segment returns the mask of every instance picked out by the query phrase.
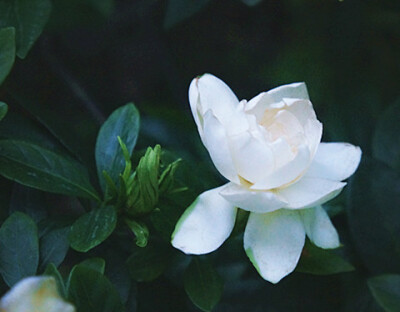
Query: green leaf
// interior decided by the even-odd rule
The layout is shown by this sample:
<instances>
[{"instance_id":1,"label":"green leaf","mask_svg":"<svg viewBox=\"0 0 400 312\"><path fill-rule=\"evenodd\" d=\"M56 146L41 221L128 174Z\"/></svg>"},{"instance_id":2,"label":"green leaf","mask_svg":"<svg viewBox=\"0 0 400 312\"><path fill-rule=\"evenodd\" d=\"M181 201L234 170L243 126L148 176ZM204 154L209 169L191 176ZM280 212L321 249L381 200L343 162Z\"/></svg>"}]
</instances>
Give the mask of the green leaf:
<instances>
[{"instance_id":1,"label":"green leaf","mask_svg":"<svg viewBox=\"0 0 400 312\"><path fill-rule=\"evenodd\" d=\"M224 284L222 279L210 263L204 258L195 257L187 268L184 274L184 287L186 292L193 303L203 311L211 311L219 301L223 292L223 288Z\"/></svg>"},{"instance_id":2,"label":"green leaf","mask_svg":"<svg viewBox=\"0 0 400 312\"><path fill-rule=\"evenodd\" d=\"M0 29L0 86L8 75L14 63L16 50L15 43L15 28L11 27ZM6 105L3 102L2 105ZM0 14L1 17L1 11ZM1 109L4 110L4 108Z\"/></svg>"},{"instance_id":3,"label":"green leaf","mask_svg":"<svg viewBox=\"0 0 400 312\"><path fill-rule=\"evenodd\" d=\"M202 9L207 5L210 0L169 0L168 3L164 22L164 26L167 30L172 27L190 17Z\"/></svg>"},{"instance_id":4,"label":"green leaf","mask_svg":"<svg viewBox=\"0 0 400 312\"><path fill-rule=\"evenodd\" d=\"M149 235L149 231L147 227L144 223L140 223L133 220L128 219L124 219L125 222L134 234L136 238L136 245L140 247L146 247L148 240Z\"/></svg>"},{"instance_id":5,"label":"green leaf","mask_svg":"<svg viewBox=\"0 0 400 312\"><path fill-rule=\"evenodd\" d=\"M60 273L57 268L53 263L49 263L44 272L43 275L52 276L55 278L57 285L58 290L62 297L65 298L66 298L67 295L65 286L64 281Z\"/></svg>"},{"instance_id":6,"label":"green leaf","mask_svg":"<svg viewBox=\"0 0 400 312\"><path fill-rule=\"evenodd\" d=\"M374 277L368 279L368 285L375 299L386 312L395 312L400 311L400 275L388 274Z\"/></svg>"},{"instance_id":7,"label":"green leaf","mask_svg":"<svg viewBox=\"0 0 400 312\"><path fill-rule=\"evenodd\" d=\"M304 273L308 273L318 275L327 275L340 273L353 271L354 267L348 262L340 256L334 252L335 251L320 248L311 243L312 242L307 241L302 253L300 260L297 266L296 271Z\"/></svg>"},{"instance_id":8,"label":"green leaf","mask_svg":"<svg viewBox=\"0 0 400 312\"><path fill-rule=\"evenodd\" d=\"M14 140L0 140L0 174L7 178L28 186L50 192L58 193L67 195L84 197L99 200L98 196L91 185L85 168L77 162L70 158L65 157L32 143Z\"/></svg>"},{"instance_id":9,"label":"green leaf","mask_svg":"<svg viewBox=\"0 0 400 312\"><path fill-rule=\"evenodd\" d=\"M7 113L8 109L8 105L6 103L2 102L0 102L0 121L4 118ZM1 35L1 29L0 31L0 37ZM1 73L1 68L0 71ZM0 83L1 85L1 81Z\"/></svg>"},{"instance_id":10,"label":"green leaf","mask_svg":"<svg viewBox=\"0 0 400 312\"><path fill-rule=\"evenodd\" d=\"M375 132L373 138L373 156L378 159L400 172L400 135L399 137L400 129L400 98L398 101L386 109L380 117L377 124Z\"/></svg>"},{"instance_id":11,"label":"green leaf","mask_svg":"<svg viewBox=\"0 0 400 312\"><path fill-rule=\"evenodd\" d=\"M114 207L110 206L95 209L83 215L72 225L70 234L69 236L70 246L74 249L81 252L86 252L100 244L112 234L116 226L117 220L117 215Z\"/></svg>"},{"instance_id":12,"label":"green leaf","mask_svg":"<svg viewBox=\"0 0 400 312\"><path fill-rule=\"evenodd\" d=\"M154 245L150 244L144 248L137 247L127 261L127 264L130 275L133 279L139 282L155 280L157 278L163 273L169 264L170 260L170 256L171 250L164 245Z\"/></svg>"},{"instance_id":13,"label":"green leaf","mask_svg":"<svg viewBox=\"0 0 400 312\"><path fill-rule=\"evenodd\" d=\"M38 266L39 256L38 234L36 225L32 219L23 213L15 212L5 221L0 229L0 272L4 280L10 287L23 278L28 276L35 275Z\"/></svg>"},{"instance_id":14,"label":"green leaf","mask_svg":"<svg viewBox=\"0 0 400 312\"><path fill-rule=\"evenodd\" d=\"M349 228L356 249L364 264L369 270L375 274L380 274L400 271L400 243L399 239L400 235L400 209L400 176L393 169L376 160L363 158L364 159L356 173L350 181L348 192L348 207L347 211Z\"/></svg>"},{"instance_id":15,"label":"green leaf","mask_svg":"<svg viewBox=\"0 0 400 312\"><path fill-rule=\"evenodd\" d=\"M121 107L114 111L102 126L99 132L96 143L95 151L95 155L98 175L102 189L105 190L105 183L103 175L104 170L108 173L114 182L117 183L119 174L124 170L125 164L125 159L118 140L118 135L127 147L128 150L131 154L136 144L139 131L140 120L139 113L134 104L130 103Z\"/></svg>"},{"instance_id":16,"label":"green leaf","mask_svg":"<svg viewBox=\"0 0 400 312\"><path fill-rule=\"evenodd\" d=\"M125 311L118 293L115 288L105 276L97 271L82 265L78 265L73 270L69 281L68 292L68 300L74 303L78 312L90 312L94 311L99 312L120 312Z\"/></svg>"},{"instance_id":17,"label":"green leaf","mask_svg":"<svg viewBox=\"0 0 400 312\"><path fill-rule=\"evenodd\" d=\"M70 229L70 227L60 228L54 229L48 232L40 238L40 269L42 270L48 266L48 264L53 263L57 267L62 263L68 251L69 247L68 236Z\"/></svg>"},{"instance_id":18,"label":"green leaf","mask_svg":"<svg viewBox=\"0 0 400 312\"><path fill-rule=\"evenodd\" d=\"M104 259L100 258L96 257L98 258L90 258L83 261L79 264L79 266L83 266L91 269L100 273L100 274L104 274L105 268L105 264L106 264Z\"/></svg>"},{"instance_id":19,"label":"green leaf","mask_svg":"<svg viewBox=\"0 0 400 312\"><path fill-rule=\"evenodd\" d=\"M0 0L0 27L11 26L15 27L16 31L16 39L17 55L21 58L25 58L34 43L40 35L50 15L51 9L51 0Z\"/></svg>"}]
</instances>

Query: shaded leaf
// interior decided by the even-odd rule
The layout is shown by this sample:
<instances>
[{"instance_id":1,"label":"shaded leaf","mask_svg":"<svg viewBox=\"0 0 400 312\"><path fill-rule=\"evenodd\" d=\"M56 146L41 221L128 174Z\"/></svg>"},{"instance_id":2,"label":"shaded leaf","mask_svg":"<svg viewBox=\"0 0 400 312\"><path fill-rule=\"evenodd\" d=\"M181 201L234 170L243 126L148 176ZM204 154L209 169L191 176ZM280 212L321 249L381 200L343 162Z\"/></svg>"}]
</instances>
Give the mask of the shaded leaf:
<instances>
[{"instance_id":1,"label":"shaded leaf","mask_svg":"<svg viewBox=\"0 0 400 312\"><path fill-rule=\"evenodd\" d=\"M0 29L0 85L8 75L14 63L16 50L15 45L15 28L11 27ZM4 109L4 103L2 103L2 116L0 119L5 116ZM1 17L1 12L0 15Z\"/></svg>"},{"instance_id":2,"label":"shaded leaf","mask_svg":"<svg viewBox=\"0 0 400 312\"><path fill-rule=\"evenodd\" d=\"M139 126L140 120L138 111L134 104L130 103L117 109L113 112L102 126L99 132L96 143L95 151L95 155L98 175L102 189L105 190L105 183L103 173L104 169L108 173L114 182L117 183L119 174L124 170L125 164L124 156L117 138L119 136L124 143L131 154L136 144L139 131Z\"/></svg>"},{"instance_id":3,"label":"shaded leaf","mask_svg":"<svg viewBox=\"0 0 400 312\"><path fill-rule=\"evenodd\" d=\"M16 54L21 58L25 58L34 43L40 35L50 15L51 9L51 0L0 0L0 27L11 26L15 27L16 31L16 44L17 50Z\"/></svg>"},{"instance_id":4,"label":"shaded leaf","mask_svg":"<svg viewBox=\"0 0 400 312\"><path fill-rule=\"evenodd\" d=\"M5 221L0 229L0 271L5 282L11 287L21 279L28 276L35 275L38 266L39 258L39 253L38 234L36 225L32 219L26 215L20 212L15 212Z\"/></svg>"},{"instance_id":5,"label":"shaded leaf","mask_svg":"<svg viewBox=\"0 0 400 312\"><path fill-rule=\"evenodd\" d=\"M223 281L222 279L210 263L204 258L195 257L187 268L184 274L184 287L186 292L193 303L203 311L211 311L219 301L222 295L223 289Z\"/></svg>"},{"instance_id":6,"label":"shaded leaf","mask_svg":"<svg viewBox=\"0 0 400 312\"><path fill-rule=\"evenodd\" d=\"M69 236L70 246L74 249L81 252L86 252L100 244L111 235L115 228L117 220L117 215L114 207L110 206L95 209L83 215L72 225L70 234Z\"/></svg>"},{"instance_id":7,"label":"shaded leaf","mask_svg":"<svg viewBox=\"0 0 400 312\"><path fill-rule=\"evenodd\" d=\"M28 187L18 184L14 184L11 198L9 207L10 213L17 211L23 212L33 219L36 223L44 219L47 215L46 207L47 205L45 195L45 193L39 190Z\"/></svg>"},{"instance_id":8,"label":"shaded leaf","mask_svg":"<svg viewBox=\"0 0 400 312\"><path fill-rule=\"evenodd\" d=\"M90 258L83 261L79 264L79 266L83 266L89 268L98 272L102 274L104 274L105 268L105 260L101 258Z\"/></svg>"},{"instance_id":9,"label":"shaded leaf","mask_svg":"<svg viewBox=\"0 0 400 312\"><path fill-rule=\"evenodd\" d=\"M32 143L14 140L0 140L0 174L7 178L28 186L46 191L51 192L74 196L84 197L98 200L98 196L90 183L85 168L77 162L69 158L65 157Z\"/></svg>"},{"instance_id":10,"label":"shaded leaf","mask_svg":"<svg viewBox=\"0 0 400 312\"><path fill-rule=\"evenodd\" d=\"M44 272L43 275L53 276L55 278L57 285L58 290L59 292L63 298L66 298L67 295L65 286L64 281L60 273L57 268L53 263L49 263Z\"/></svg>"},{"instance_id":11,"label":"shaded leaf","mask_svg":"<svg viewBox=\"0 0 400 312\"><path fill-rule=\"evenodd\" d=\"M390 274L373 277L368 279L368 285L374 297L383 309L388 312L393 312L400 311L400 275Z\"/></svg>"},{"instance_id":12,"label":"shaded leaf","mask_svg":"<svg viewBox=\"0 0 400 312\"><path fill-rule=\"evenodd\" d=\"M51 230L40 238L40 269L42 270L48 266L48 264L53 263L57 267L62 263L68 251L69 247L68 236L70 229L70 227L64 227Z\"/></svg>"}]
</instances>

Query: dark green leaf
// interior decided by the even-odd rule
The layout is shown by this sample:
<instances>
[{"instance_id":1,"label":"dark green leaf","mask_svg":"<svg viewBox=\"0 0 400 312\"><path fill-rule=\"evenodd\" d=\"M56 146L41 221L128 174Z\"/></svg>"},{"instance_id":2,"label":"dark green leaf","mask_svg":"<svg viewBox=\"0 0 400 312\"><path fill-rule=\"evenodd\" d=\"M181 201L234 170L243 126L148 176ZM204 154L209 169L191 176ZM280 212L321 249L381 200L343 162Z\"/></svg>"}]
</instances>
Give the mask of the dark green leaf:
<instances>
[{"instance_id":1,"label":"dark green leaf","mask_svg":"<svg viewBox=\"0 0 400 312\"><path fill-rule=\"evenodd\" d=\"M0 86L11 70L14 63L16 50L15 43L15 28L11 27L0 29ZM4 107L3 109L3 118L4 116ZM6 105L3 102L2 105ZM1 17L1 11L0 14Z\"/></svg>"},{"instance_id":2,"label":"dark green leaf","mask_svg":"<svg viewBox=\"0 0 400 312\"><path fill-rule=\"evenodd\" d=\"M136 245L140 247L146 247L148 240L149 235L149 231L147 227L144 223L140 223L130 219L125 219L125 222L134 234L136 238Z\"/></svg>"},{"instance_id":3,"label":"dark green leaf","mask_svg":"<svg viewBox=\"0 0 400 312\"><path fill-rule=\"evenodd\" d=\"M97 10L103 15L107 17L108 16L111 14L114 8L115 2L114 4L114 0L89 0L89 1L96 10Z\"/></svg>"},{"instance_id":4,"label":"dark green leaf","mask_svg":"<svg viewBox=\"0 0 400 312\"><path fill-rule=\"evenodd\" d=\"M340 256L331 250L323 249L316 246L309 242L307 242L302 253L300 260L297 266L296 271L304 273L308 273L318 275L326 275L347 272L353 271L354 267L348 262Z\"/></svg>"},{"instance_id":5,"label":"dark green leaf","mask_svg":"<svg viewBox=\"0 0 400 312\"><path fill-rule=\"evenodd\" d=\"M94 311L99 312L120 312L125 311L118 293L115 288L105 276L98 272L85 266L78 265L73 270L69 281L68 294L68 299L73 302L77 309L77 312L90 312Z\"/></svg>"},{"instance_id":6,"label":"dark green leaf","mask_svg":"<svg viewBox=\"0 0 400 312\"><path fill-rule=\"evenodd\" d=\"M119 136L126 145L129 152L132 153L136 143L139 131L139 124L140 122L139 113L134 104L131 103L119 108L113 112L103 125L100 130L96 141L95 154L98 175L103 191L105 188L105 183L103 175L103 170L107 171L107 172L115 183L117 183L119 174L124 170L125 164L124 156L117 138Z\"/></svg>"},{"instance_id":7,"label":"dark green leaf","mask_svg":"<svg viewBox=\"0 0 400 312\"><path fill-rule=\"evenodd\" d=\"M224 287L222 279L209 262L205 259L201 259L198 257L194 257L184 274L184 287L186 292L193 303L203 311L211 311L220 300Z\"/></svg>"},{"instance_id":8,"label":"dark green leaf","mask_svg":"<svg viewBox=\"0 0 400 312\"><path fill-rule=\"evenodd\" d=\"M190 17L205 7L210 0L169 0L168 3L164 23L164 27L168 29L172 27Z\"/></svg>"},{"instance_id":9,"label":"dark green leaf","mask_svg":"<svg viewBox=\"0 0 400 312\"><path fill-rule=\"evenodd\" d=\"M63 278L62 277L56 266L52 263L49 263L44 272L43 275L53 276L55 278L59 292L62 296L62 297L66 298L67 295Z\"/></svg>"},{"instance_id":10,"label":"dark green leaf","mask_svg":"<svg viewBox=\"0 0 400 312\"><path fill-rule=\"evenodd\" d=\"M150 244L144 248L137 247L132 255L128 258L127 263L128 269L131 276L135 280L140 282L145 281L150 281L154 280L158 277L164 272L168 265L170 261L170 249L162 245L154 245Z\"/></svg>"},{"instance_id":11,"label":"dark green leaf","mask_svg":"<svg viewBox=\"0 0 400 312\"><path fill-rule=\"evenodd\" d=\"M15 27L16 31L16 37L17 55L21 58L25 58L34 43L40 35L50 15L51 9L51 0L0 0L0 27L11 26Z\"/></svg>"},{"instance_id":12,"label":"dark green leaf","mask_svg":"<svg viewBox=\"0 0 400 312\"><path fill-rule=\"evenodd\" d=\"M85 168L77 162L69 158L62 156L44 148L34 144L22 141L12 140L0 140L0 174L7 178L28 186L46 191L68 195L84 197L98 200L98 196L90 183Z\"/></svg>"},{"instance_id":13,"label":"dark green leaf","mask_svg":"<svg viewBox=\"0 0 400 312\"><path fill-rule=\"evenodd\" d=\"M100 273L100 274L104 274L106 264L104 259L100 258L90 258L83 261L79 264L79 266L83 266L91 269Z\"/></svg>"},{"instance_id":14,"label":"dark green leaf","mask_svg":"<svg viewBox=\"0 0 400 312\"><path fill-rule=\"evenodd\" d=\"M400 172L400 135L399 137L400 129L400 99L398 101L385 110L383 114L379 118L373 139L373 156Z\"/></svg>"},{"instance_id":15,"label":"dark green leaf","mask_svg":"<svg viewBox=\"0 0 400 312\"><path fill-rule=\"evenodd\" d=\"M33 219L36 223L44 219L47 215L46 207L47 203L46 202L45 193L39 190L28 187L18 184L14 184L9 209L11 213L17 211L23 212Z\"/></svg>"},{"instance_id":16,"label":"dark green leaf","mask_svg":"<svg viewBox=\"0 0 400 312\"><path fill-rule=\"evenodd\" d=\"M110 206L95 209L83 215L72 225L70 234L69 236L70 246L77 251L86 252L100 244L111 235L115 228L117 220L117 215L114 207Z\"/></svg>"},{"instance_id":17,"label":"dark green leaf","mask_svg":"<svg viewBox=\"0 0 400 312\"><path fill-rule=\"evenodd\" d=\"M384 164L378 161L372 159L363 162L353 178L350 181L348 196L348 220L350 232L356 248L363 262L370 271L376 274L380 274L400 271L400 243L399 239L400 235L400 211L398 208L400 205L400 176L395 171Z\"/></svg>"},{"instance_id":18,"label":"dark green leaf","mask_svg":"<svg viewBox=\"0 0 400 312\"><path fill-rule=\"evenodd\" d=\"M0 271L3 278L7 285L12 286L21 279L28 276L35 275L37 269L39 258L39 253L38 234L36 225L32 219L23 213L15 212L5 221L0 229Z\"/></svg>"},{"instance_id":19,"label":"dark green leaf","mask_svg":"<svg viewBox=\"0 0 400 312\"><path fill-rule=\"evenodd\" d=\"M6 103L0 102L0 121L2 120L7 113L8 109L8 107ZM0 37L1 35L1 30L0 32ZM1 73L1 68L0 71Z\"/></svg>"},{"instance_id":20,"label":"dark green leaf","mask_svg":"<svg viewBox=\"0 0 400 312\"><path fill-rule=\"evenodd\" d=\"M70 229L70 227L66 227L62 228L58 228L48 232L44 236L40 238L40 267L42 271L48 264L53 263L57 267L62 263L68 251L69 247L68 236Z\"/></svg>"},{"instance_id":21,"label":"dark green leaf","mask_svg":"<svg viewBox=\"0 0 400 312\"><path fill-rule=\"evenodd\" d=\"M378 276L368 279L368 285L374 297L383 309L387 312L395 312L400 311L400 275L384 275Z\"/></svg>"}]
</instances>

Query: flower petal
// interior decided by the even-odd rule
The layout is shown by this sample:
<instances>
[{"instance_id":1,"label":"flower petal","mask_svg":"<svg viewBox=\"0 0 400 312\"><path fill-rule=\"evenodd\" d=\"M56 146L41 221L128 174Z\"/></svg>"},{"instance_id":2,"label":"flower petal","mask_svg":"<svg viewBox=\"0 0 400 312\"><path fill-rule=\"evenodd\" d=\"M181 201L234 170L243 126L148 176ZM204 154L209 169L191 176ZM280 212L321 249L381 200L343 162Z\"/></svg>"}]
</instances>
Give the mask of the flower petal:
<instances>
[{"instance_id":1,"label":"flower petal","mask_svg":"<svg viewBox=\"0 0 400 312\"><path fill-rule=\"evenodd\" d=\"M277 195L286 200L289 204L284 208L292 209L296 209L313 207L322 204L338 195L346 184L346 183L322 179L316 178L302 177L299 181L285 188L276 190Z\"/></svg>"},{"instance_id":2,"label":"flower petal","mask_svg":"<svg viewBox=\"0 0 400 312\"><path fill-rule=\"evenodd\" d=\"M217 249L229 236L234 226L237 210L234 206L219 195L222 187L218 187L202 193L186 210L176 225L171 241L173 246L187 254L204 254L209 253Z\"/></svg>"},{"instance_id":3,"label":"flower petal","mask_svg":"<svg viewBox=\"0 0 400 312\"><path fill-rule=\"evenodd\" d=\"M335 181L341 181L347 178L353 174L357 168L361 159L362 150L358 147L347 143L320 143L319 145L313 161L305 176L327 179Z\"/></svg>"},{"instance_id":4,"label":"flower petal","mask_svg":"<svg viewBox=\"0 0 400 312\"><path fill-rule=\"evenodd\" d=\"M263 214L251 213L245 230L244 239L244 247L248 256L257 270L263 278L275 284L295 269L305 242L305 233L301 219L297 212L284 209L281 209L270 213Z\"/></svg>"},{"instance_id":5,"label":"flower petal","mask_svg":"<svg viewBox=\"0 0 400 312\"><path fill-rule=\"evenodd\" d=\"M0 311L9 312L41 311L52 312L74 312L75 308L70 304L64 301L57 292L57 287L55 279L52 277L29 277L22 280L15 285L1 298L0 305Z\"/></svg>"},{"instance_id":6,"label":"flower petal","mask_svg":"<svg viewBox=\"0 0 400 312\"><path fill-rule=\"evenodd\" d=\"M230 149L228 143L228 141L224 127L212 113L213 112L209 111L204 115L204 133L203 142L209 153L213 163L219 172L226 178L231 181L238 183L240 182L236 170L235 166L233 162Z\"/></svg>"},{"instance_id":7,"label":"flower petal","mask_svg":"<svg viewBox=\"0 0 400 312\"><path fill-rule=\"evenodd\" d=\"M228 136L230 149L232 154L234 166L235 166L238 175L252 183L255 183L260 180L274 169L274 157L271 149L261 138L254 136L258 133L251 133L247 131L233 136Z\"/></svg>"},{"instance_id":8,"label":"flower petal","mask_svg":"<svg viewBox=\"0 0 400 312\"><path fill-rule=\"evenodd\" d=\"M303 209L299 211L307 235L314 244L319 247L326 249L339 247L340 243L338 234L329 217L325 210L320 206L318 206L313 208Z\"/></svg>"},{"instance_id":9,"label":"flower petal","mask_svg":"<svg viewBox=\"0 0 400 312\"><path fill-rule=\"evenodd\" d=\"M205 74L193 80L189 88L189 100L193 116L196 121L196 123L201 124L201 117L209 110L211 110L218 120L224 125L229 124L232 114L235 114L235 109L239 102L236 96L230 88L220 79L210 74Z\"/></svg>"},{"instance_id":10,"label":"flower petal","mask_svg":"<svg viewBox=\"0 0 400 312\"><path fill-rule=\"evenodd\" d=\"M270 212L284 207L287 203L281 200L277 195L272 192L264 191L252 191L242 186L238 185L234 183L228 183L222 187L220 194L223 197L234 205L245 210L253 212L262 213Z\"/></svg>"}]
</instances>

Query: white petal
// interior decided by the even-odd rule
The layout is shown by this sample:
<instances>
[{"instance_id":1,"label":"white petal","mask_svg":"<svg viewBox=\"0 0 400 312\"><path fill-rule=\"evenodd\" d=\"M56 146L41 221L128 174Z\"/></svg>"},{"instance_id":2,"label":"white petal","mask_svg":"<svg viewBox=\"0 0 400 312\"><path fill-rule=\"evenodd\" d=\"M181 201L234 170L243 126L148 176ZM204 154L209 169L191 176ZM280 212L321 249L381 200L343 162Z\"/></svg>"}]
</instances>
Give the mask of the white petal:
<instances>
[{"instance_id":1,"label":"white petal","mask_svg":"<svg viewBox=\"0 0 400 312\"><path fill-rule=\"evenodd\" d=\"M309 100L309 97L306 85L303 81L299 83L293 83L277 87L267 92L274 100L274 102L278 102L282 100L284 98L289 98L304 99Z\"/></svg>"},{"instance_id":2,"label":"white petal","mask_svg":"<svg viewBox=\"0 0 400 312\"><path fill-rule=\"evenodd\" d=\"M189 90L189 98L190 104L194 118L197 119L196 115L201 116L211 109L216 118L224 125L227 125L230 121L232 116L235 112L236 106L240 103L236 96L228 86L220 79L210 74L205 74L200 77L194 79L191 84Z\"/></svg>"},{"instance_id":3,"label":"white petal","mask_svg":"<svg viewBox=\"0 0 400 312\"><path fill-rule=\"evenodd\" d=\"M294 159L282 167L274 171L270 175L266 174L263 179L251 186L251 189L256 190L266 190L280 187L295 180L303 174L306 170L310 162L310 150L305 144L299 147L297 154Z\"/></svg>"},{"instance_id":4,"label":"white petal","mask_svg":"<svg viewBox=\"0 0 400 312\"><path fill-rule=\"evenodd\" d=\"M70 304L66 302L59 296L55 279L52 277L29 277L22 280L12 287L12 289L5 294L1 299L0 304L0 311L9 312L30 312L35 311L58 312L74 312L75 308Z\"/></svg>"},{"instance_id":5,"label":"white petal","mask_svg":"<svg viewBox=\"0 0 400 312\"><path fill-rule=\"evenodd\" d=\"M240 182L236 170L228 143L228 141L224 127L222 125L212 113L213 112L209 111L204 115L204 131L203 142L208 151L213 162L218 171L226 178L231 181L238 183Z\"/></svg>"},{"instance_id":6,"label":"white petal","mask_svg":"<svg viewBox=\"0 0 400 312\"><path fill-rule=\"evenodd\" d=\"M232 153L233 162L235 166L238 175L252 183L256 183L271 172L274 168L274 156L271 149L262 138L256 136L257 132L251 133L246 131L239 134L228 137L230 149Z\"/></svg>"},{"instance_id":7,"label":"white petal","mask_svg":"<svg viewBox=\"0 0 400 312\"><path fill-rule=\"evenodd\" d=\"M284 207L287 203L281 200L277 195L272 192L264 191L252 191L242 186L238 185L234 183L228 183L222 188L220 193L223 197L234 205L245 210L253 212L264 213L273 211Z\"/></svg>"},{"instance_id":8,"label":"white petal","mask_svg":"<svg viewBox=\"0 0 400 312\"><path fill-rule=\"evenodd\" d=\"M318 206L313 208L303 209L299 211L307 235L314 244L319 247L326 249L339 247L340 243L338 234L329 217L326 212L321 206Z\"/></svg>"},{"instance_id":9,"label":"white petal","mask_svg":"<svg viewBox=\"0 0 400 312\"><path fill-rule=\"evenodd\" d=\"M263 278L273 283L277 283L284 277L293 271L296 266L303 248L305 240L305 232L299 214L295 211L281 209L270 213L263 214L251 213L245 230L244 239L244 247L248 256L257 270Z\"/></svg>"},{"instance_id":10,"label":"white petal","mask_svg":"<svg viewBox=\"0 0 400 312\"><path fill-rule=\"evenodd\" d=\"M186 210L176 225L171 241L173 246L187 254L204 254L209 253L219 248L222 244L229 236L234 226L237 209L230 203L218 194L222 187L218 187L202 193Z\"/></svg>"},{"instance_id":11,"label":"white petal","mask_svg":"<svg viewBox=\"0 0 400 312\"><path fill-rule=\"evenodd\" d=\"M282 198L288 202L288 204L285 208L293 209L308 208L320 205L337 196L346 184L346 183L322 179L316 178L302 177L300 180L293 184L281 189L276 190L276 193Z\"/></svg>"},{"instance_id":12,"label":"white petal","mask_svg":"<svg viewBox=\"0 0 400 312\"><path fill-rule=\"evenodd\" d=\"M341 181L347 178L353 174L357 168L361 159L362 150L358 147L347 143L320 143L312 163L305 176L322 178L337 181Z\"/></svg>"}]
</instances>

